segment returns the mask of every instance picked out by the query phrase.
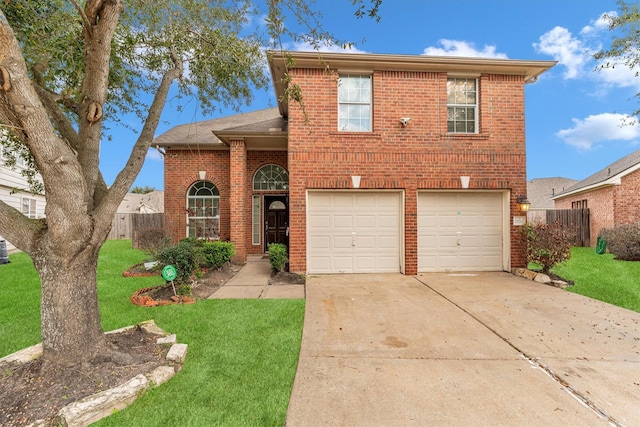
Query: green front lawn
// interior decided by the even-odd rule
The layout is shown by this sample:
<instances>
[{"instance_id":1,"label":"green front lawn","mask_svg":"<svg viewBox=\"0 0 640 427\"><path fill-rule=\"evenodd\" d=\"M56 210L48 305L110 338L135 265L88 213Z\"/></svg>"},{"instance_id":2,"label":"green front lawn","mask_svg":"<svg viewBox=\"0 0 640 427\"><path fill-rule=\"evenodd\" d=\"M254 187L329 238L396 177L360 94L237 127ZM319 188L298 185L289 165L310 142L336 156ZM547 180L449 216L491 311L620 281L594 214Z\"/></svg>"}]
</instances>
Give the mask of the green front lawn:
<instances>
[{"instance_id":1,"label":"green front lawn","mask_svg":"<svg viewBox=\"0 0 640 427\"><path fill-rule=\"evenodd\" d=\"M99 422L98 426L125 425L148 426L168 425L205 426L217 425L236 426L258 425L265 426L283 425L298 359L304 313L304 300L202 300L193 305L155 307L151 308L134 306L128 299L136 289L162 284L159 278L123 278L122 271L146 258L143 252L131 249L131 242L127 240L107 241L102 250L98 271L98 288L103 329L110 330L152 319L164 330L177 334L178 342L188 344L187 360L182 370L168 382L149 392L127 409ZM40 342L39 280L28 256L19 252L10 256L11 263L0 265L0 357Z\"/></svg>"},{"instance_id":2,"label":"green front lawn","mask_svg":"<svg viewBox=\"0 0 640 427\"><path fill-rule=\"evenodd\" d=\"M560 276L575 282L575 286L567 288L567 290L635 311L640 312L640 262L614 260L614 255L608 254L598 255L593 248L574 247L569 260L552 268L551 271Z\"/></svg>"}]
</instances>

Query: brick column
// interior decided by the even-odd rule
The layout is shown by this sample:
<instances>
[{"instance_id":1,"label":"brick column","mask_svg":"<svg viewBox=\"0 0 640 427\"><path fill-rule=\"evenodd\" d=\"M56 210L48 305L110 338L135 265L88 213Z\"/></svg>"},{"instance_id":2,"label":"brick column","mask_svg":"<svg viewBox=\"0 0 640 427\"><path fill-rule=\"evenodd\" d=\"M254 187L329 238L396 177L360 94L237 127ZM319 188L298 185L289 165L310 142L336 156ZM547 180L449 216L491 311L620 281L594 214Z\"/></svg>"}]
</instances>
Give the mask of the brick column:
<instances>
[{"instance_id":1,"label":"brick column","mask_svg":"<svg viewBox=\"0 0 640 427\"><path fill-rule=\"evenodd\" d=\"M232 261L241 262L245 262L247 258L246 236L246 174L247 154L246 145L243 140L232 140L230 143L230 240L235 245L236 254Z\"/></svg>"}]
</instances>

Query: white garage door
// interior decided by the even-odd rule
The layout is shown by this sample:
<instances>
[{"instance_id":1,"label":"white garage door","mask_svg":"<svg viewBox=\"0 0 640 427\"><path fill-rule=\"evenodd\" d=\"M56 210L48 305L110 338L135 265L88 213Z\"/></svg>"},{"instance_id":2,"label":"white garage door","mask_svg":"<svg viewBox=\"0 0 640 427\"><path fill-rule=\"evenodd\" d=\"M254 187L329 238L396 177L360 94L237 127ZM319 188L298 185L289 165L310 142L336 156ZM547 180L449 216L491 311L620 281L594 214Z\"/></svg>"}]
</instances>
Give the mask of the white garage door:
<instances>
[{"instance_id":1,"label":"white garage door","mask_svg":"<svg viewBox=\"0 0 640 427\"><path fill-rule=\"evenodd\" d=\"M400 272L401 192L308 192L307 242L307 268L309 274L334 273L361 273Z\"/></svg>"},{"instance_id":2,"label":"white garage door","mask_svg":"<svg viewBox=\"0 0 640 427\"><path fill-rule=\"evenodd\" d=\"M466 271L503 271L503 222L502 193L479 192L475 193L467 192L424 192L418 194L418 272Z\"/></svg>"}]
</instances>

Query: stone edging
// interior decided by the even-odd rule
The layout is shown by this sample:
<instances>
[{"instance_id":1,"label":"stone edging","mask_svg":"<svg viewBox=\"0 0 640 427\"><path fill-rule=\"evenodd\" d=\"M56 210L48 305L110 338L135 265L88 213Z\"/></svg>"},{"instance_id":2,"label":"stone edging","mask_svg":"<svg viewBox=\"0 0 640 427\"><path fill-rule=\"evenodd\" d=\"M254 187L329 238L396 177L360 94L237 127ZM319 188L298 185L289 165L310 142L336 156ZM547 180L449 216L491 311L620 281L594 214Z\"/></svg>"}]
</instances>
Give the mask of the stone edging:
<instances>
[{"instance_id":1,"label":"stone edging","mask_svg":"<svg viewBox=\"0 0 640 427\"><path fill-rule=\"evenodd\" d=\"M514 268L511 273L517 276L544 284L556 287L563 289L573 285L563 280L551 279L548 275L523 268Z\"/></svg>"},{"instance_id":2,"label":"stone edging","mask_svg":"<svg viewBox=\"0 0 640 427\"><path fill-rule=\"evenodd\" d=\"M145 391L166 382L180 370L186 358L187 344L176 344L176 334L169 334L157 326L152 319L138 324L111 331L105 334L121 333L138 327L148 333L160 335L161 337L157 339L157 344L172 345L166 356L168 364L158 367L146 375L140 374L123 384L72 403L62 408L57 415L61 424L70 427L84 427L127 407L132 403ZM43 355L42 342L0 359L0 365L13 362L27 363ZM46 425L44 420L37 420L27 427L38 427Z\"/></svg>"}]
</instances>

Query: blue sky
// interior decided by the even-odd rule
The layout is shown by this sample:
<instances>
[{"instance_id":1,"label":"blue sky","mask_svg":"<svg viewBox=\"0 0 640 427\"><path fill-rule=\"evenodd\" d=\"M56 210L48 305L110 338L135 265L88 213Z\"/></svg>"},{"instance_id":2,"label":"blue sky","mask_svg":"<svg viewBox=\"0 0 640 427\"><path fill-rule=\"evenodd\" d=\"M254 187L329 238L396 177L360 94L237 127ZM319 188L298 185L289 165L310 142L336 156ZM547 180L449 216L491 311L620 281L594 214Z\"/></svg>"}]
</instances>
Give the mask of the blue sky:
<instances>
[{"instance_id":1,"label":"blue sky","mask_svg":"<svg viewBox=\"0 0 640 427\"><path fill-rule=\"evenodd\" d=\"M640 78L620 65L613 70L595 71L597 64L591 56L594 51L609 45L612 36L602 19L603 14L617 11L615 0L535 0L524 2L509 0L385 0L380 10L381 19L379 23L365 18L355 19L350 0L318 0L323 11L325 28L338 37L356 42L356 50L368 53L392 54L472 56L535 60L557 60L558 64L534 83L526 86L527 179L559 176L576 179L583 179L618 159L640 148L640 126L621 126L624 116L639 106L634 96L640 89ZM126 132L116 131L114 141L103 142L101 168L109 185L126 160L124 147L130 147L136 136ZM163 159L153 148L135 185L163 188ZM167 104L157 135L177 125L204 119L191 104L180 113L175 106ZM255 102L241 111L256 110L276 105L273 90L256 92ZM285 48L293 50L309 50L306 45L287 44ZM223 110L211 117L235 114L234 110Z\"/></svg>"}]
</instances>

